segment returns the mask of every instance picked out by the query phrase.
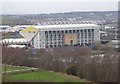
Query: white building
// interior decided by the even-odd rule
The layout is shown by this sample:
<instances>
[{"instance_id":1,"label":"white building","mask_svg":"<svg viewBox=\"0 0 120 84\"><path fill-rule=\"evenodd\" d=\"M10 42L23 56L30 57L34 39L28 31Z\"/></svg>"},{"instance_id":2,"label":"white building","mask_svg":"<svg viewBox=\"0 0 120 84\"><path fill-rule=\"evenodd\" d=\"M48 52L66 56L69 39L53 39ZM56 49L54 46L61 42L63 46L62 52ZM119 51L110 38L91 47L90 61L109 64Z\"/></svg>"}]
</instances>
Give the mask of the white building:
<instances>
[{"instance_id":1,"label":"white building","mask_svg":"<svg viewBox=\"0 0 120 84\"><path fill-rule=\"evenodd\" d=\"M37 29L39 29L32 38L30 42L30 44L36 48L52 48L65 45L72 45L70 46L77 45L90 45L94 43L94 41L100 41L100 36L99 31L101 27L97 25L93 24L65 24L61 25L46 25L38 26L39 28Z\"/></svg>"},{"instance_id":2,"label":"white building","mask_svg":"<svg viewBox=\"0 0 120 84\"><path fill-rule=\"evenodd\" d=\"M6 47L13 48L25 48L27 46L25 45L9 45Z\"/></svg>"},{"instance_id":3,"label":"white building","mask_svg":"<svg viewBox=\"0 0 120 84\"><path fill-rule=\"evenodd\" d=\"M5 25L0 25L0 32L10 32L11 30L11 26Z\"/></svg>"},{"instance_id":4,"label":"white building","mask_svg":"<svg viewBox=\"0 0 120 84\"><path fill-rule=\"evenodd\" d=\"M119 48L120 46L120 41L118 40L111 40L112 46L113 47L115 48Z\"/></svg>"},{"instance_id":5,"label":"white building","mask_svg":"<svg viewBox=\"0 0 120 84\"><path fill-rule=\"evenodd\" d=\"M19 45L17 44L21 45L25 45L29 43L28 42L26 39L22 38L17 38L13 39L15 38L12 38L8 39L4 39L0 41L0 44L11 45Z\"/></svg>"}]
</instances>

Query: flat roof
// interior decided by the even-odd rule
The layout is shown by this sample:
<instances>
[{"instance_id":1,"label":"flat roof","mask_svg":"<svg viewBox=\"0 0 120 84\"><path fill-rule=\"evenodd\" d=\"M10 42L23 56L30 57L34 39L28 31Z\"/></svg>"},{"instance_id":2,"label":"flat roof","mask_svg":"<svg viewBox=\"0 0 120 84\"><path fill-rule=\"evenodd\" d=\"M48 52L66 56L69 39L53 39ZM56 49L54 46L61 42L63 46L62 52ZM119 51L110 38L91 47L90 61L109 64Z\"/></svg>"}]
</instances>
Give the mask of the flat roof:
<instances>
[{"instance_id":1,"label":"flat roof","mask_svg":"<svg viewBox=\"0 0 120 84\"><path fill-rule=\"evenodd\" d=\"M23 38L17 38L13 39L15 38L11 38L9 39L4 39L0 41L0 43L3 42L3 43L6 42L27 42L27 40Z\"/></svg>"},{"instance_id":2,"label":"flat roof","mask_svg":"<svg viewBox=\"0 0 120 84\"><path fill-rule=\"evenodd\" d=\"M37 29L42 29L55 28L65 28L78 27L82 27L80 28L84 27L86 28L89 27L89 28L96 27L101 27L99 25L93 24L62 24L64 25L60 24L62 25L45 25L33 26L34 27L39 28Z\"/></svg>"},{"instance_id":3,"label":"flat roof","mask_svg":"<svg viewBox=\"0 0 120 84\"><path fill-rule=\"evenodd\" d=\"M12 26L4 25L0 25L0 28L6 27L10 27Z\"/></svg>"}]
</instances>

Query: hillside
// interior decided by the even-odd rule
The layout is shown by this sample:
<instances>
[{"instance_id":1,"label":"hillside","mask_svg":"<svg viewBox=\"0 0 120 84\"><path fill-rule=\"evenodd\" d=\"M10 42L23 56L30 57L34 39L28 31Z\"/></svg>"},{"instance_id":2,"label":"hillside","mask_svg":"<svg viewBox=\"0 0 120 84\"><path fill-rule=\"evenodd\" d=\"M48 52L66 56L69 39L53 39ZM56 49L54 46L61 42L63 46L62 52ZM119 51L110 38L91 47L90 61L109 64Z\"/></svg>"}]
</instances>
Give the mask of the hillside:
<instances>
[{"instance_id":1,"label":"hillside","mask_svg":"<svg viewBox=\"0 0 120 84\"><path fill-rule=\"evenodd\" d=\"M78 78L80 77L71 76L73 75L68 75L64 73L61 73L50 71L38 69L33 69L29 67L14 66L6 65L6 67L4 66L2 66L2 71L4 72L3 74L3 78L4 80L2 81L11 82L86 82L86 80L82 79ZM6 75L4 74L5 72L6 74ZM5 71L6 69L6 73ZM5 76L5 80L4 78Z\"/></svg>"},{"instance_id":2,"label":"hillside","mask_svg":"<svg viewBox=\"0 0 120 84\"><path fill-rule=\"evenodd\" d=\"M54 21L52 22L59 21L57 22L62 21L83 21L96 20L96 21L98 20L104 23L104 24L111 23L113 22L111 21L116 21L118 19L117 15L118 17L118 12L116 11L89 11L87 12L72 12L58 13L42 14L27 14L23 15L25 14L21 15L2 15L2 24L5 25L15 26L16 25L30 25L34 24L38 22L42 23L47 22L49 22ZM109 18L110 17L112 18Z\"/></svg>"},{"instance_id":3,"label":"hillside","mask_svg":"<svg viewBox=\"0 0 120 84\"><path fill-rule=\"evenodd\" d=\"M39 70L39 71L30 72L15 74L11 74L10 76L10 74L6 77L8 77L7 81L14 82L86 82L86 80L77 78L77 77L72 76L65 74L57 73L43 70Z\"/></svg>"}]
</instances>

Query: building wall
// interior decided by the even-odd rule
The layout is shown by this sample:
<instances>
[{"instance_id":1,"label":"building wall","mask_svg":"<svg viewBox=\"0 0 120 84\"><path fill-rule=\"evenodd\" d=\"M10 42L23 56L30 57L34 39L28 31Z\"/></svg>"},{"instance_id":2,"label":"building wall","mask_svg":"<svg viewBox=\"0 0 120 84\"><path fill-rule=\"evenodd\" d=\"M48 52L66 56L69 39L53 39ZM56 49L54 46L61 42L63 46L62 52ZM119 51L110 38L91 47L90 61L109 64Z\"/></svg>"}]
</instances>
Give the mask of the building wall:
<instances>
[{"instance_id":1,"label":"building wall","mask_svg":"<svg viewBox=\"0 0 120 84\"><path fill-rule=\"evenodd\" d=\"M83 28L79 27L77 27L73 28L70 27L66 28L52 28L44 29L40 29L36 35L33 39L35 43L34 44L35 48L45 48L47 47L52 48L65 45L66 44L70 45L70 40L73 40L73 44L85 45L87 44L89 45L94 43L94 41L100 41L99 27L86 27L88 28L81 27Z\"/></svg>"},{"instance_id":2,"label":"building wall","mask_svg":"<svg viewBox=\"0 0 120 84\"><path fill-rule=\"evenodd\" d=\"M67 45L71 45L71 41L73 41L73 44L72 45L78 44L78 34L76 33L74 34L65 34L64 39L64 44Z\"/></svg>"},{"instance_id":3,"label":"building wall","mask_svg":"<svg viewBox=\"0 0 120 84\"><path fill-rule=\"evenodd\" d=\"M35 36L37 32L38 33L38 29L34 27L31 26L26 28L26 29L23 30L20 33L28 42L30 42L30 45L34 47L38 47L39 45L38 45L38 42L39 41L37 36ZM33 38L34 37L34 38ZM31 41L31 42L30 42Z\"/></svg>"}]
</instances>

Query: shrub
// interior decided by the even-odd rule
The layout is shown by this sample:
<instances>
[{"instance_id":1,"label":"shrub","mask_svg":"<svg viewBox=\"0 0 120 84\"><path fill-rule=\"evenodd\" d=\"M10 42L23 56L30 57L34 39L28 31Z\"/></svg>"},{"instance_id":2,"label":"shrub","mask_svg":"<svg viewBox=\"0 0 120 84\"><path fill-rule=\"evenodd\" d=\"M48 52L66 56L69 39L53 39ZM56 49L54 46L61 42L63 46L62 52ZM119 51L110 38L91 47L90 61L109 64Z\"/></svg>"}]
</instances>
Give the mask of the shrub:
<instances>
[{"instance_id":1,"label":"shrub","mask_svg":"<svg viewBox=\"0 0 120 84\"><path fill-rule=\"evenodd\" d=\"M68 44L64 44L64 46L70 46Z\"/></svg>"},{"instance_id":2,"label":"shrub","mask_svg":"<svg viewBox=\"0 0 120 84\"><path fill-rule=\"evenodd\" d=\"M68 66L65 70L65 71L67 74L76 75L76 67L73 65Z\"/></svg>"},{"instance_id":3,"label":"shrub","mask_svg":"<svg viewBox=\"0 0 120 84\"><path fill-rule=\"evenodd\" d=\"M74 44L74 46L78 46L80 44Z\"/></svg>"}]
</instances>

